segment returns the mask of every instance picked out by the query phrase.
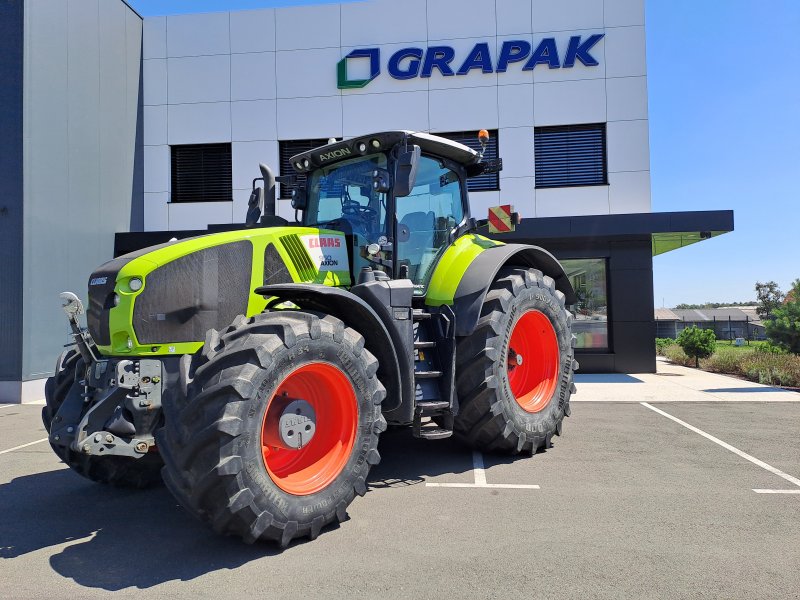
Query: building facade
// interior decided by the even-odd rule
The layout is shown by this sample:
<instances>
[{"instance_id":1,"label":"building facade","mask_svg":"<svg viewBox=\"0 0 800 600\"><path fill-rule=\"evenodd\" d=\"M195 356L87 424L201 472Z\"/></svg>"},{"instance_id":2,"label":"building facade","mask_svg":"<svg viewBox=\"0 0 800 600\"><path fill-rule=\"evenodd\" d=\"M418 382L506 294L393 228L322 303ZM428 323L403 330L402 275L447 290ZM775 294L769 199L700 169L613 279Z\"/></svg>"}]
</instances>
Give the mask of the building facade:
<instances>
[{"instance_id":1,"label":"building facade","mask_svg":"<svg viewBox=\"0 0 800 600\"><path fill-rule=\"evenodd\" d=\"M542 245L562 260L580 300L574 307L579 359L583 372L655 371L652 257L733 229L731 212L651 213L644 0L572 0L568 5L540 0L379 0L286 8L142 18L121 0L11 0L2 6L3 57L2 122L9 151L0 156L0 184L6 192L0 204L0 243L9 259L3 264L0 327L6 344L0 367L0 400L36 399L67 337L57 295L62 290L86 291L86 274L115 254L244 222L250 189L261 162L286 175L291 155L335 139L391 129L427 131L477 147L477 131L487 129L491 136L486 156L503 160L503 171L469 181L472 217L485 218L489 207L509 203L525 218L515 233L501 239ZM295 220L285 190L279 190L278 215Z\"/></svg>"}]
</instances>

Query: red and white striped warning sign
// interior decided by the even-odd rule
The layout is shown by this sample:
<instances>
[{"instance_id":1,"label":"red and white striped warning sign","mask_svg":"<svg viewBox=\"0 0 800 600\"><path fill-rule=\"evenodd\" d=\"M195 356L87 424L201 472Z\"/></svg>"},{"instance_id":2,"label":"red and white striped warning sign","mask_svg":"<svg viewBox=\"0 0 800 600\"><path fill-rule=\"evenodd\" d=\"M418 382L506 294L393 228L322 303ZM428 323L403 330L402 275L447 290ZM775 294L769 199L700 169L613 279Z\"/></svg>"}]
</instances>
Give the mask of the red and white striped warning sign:
<instances>
[{"instance_id":1,"label":"red and white striped warning sign","mask_svg":"<svg viewBox=\"0 0 800 600\"><path fill-rule=\"evenodd\" d=\"M512 205L502 205L494 207L490 207L488 213L488 217L489 233L504 233L513 231L515 229L514 224L512 219L513 207Z\"/></svg>"}]
</instances>

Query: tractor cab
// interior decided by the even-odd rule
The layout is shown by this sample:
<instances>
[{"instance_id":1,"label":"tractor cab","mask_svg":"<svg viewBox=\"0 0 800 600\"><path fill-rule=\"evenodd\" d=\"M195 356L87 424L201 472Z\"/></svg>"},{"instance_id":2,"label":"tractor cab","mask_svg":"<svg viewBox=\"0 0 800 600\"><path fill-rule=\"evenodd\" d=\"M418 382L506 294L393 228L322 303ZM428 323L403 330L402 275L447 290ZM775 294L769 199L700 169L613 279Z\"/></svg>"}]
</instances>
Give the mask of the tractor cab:
<instances>
[{"instance_id":1,"label":"tractor cab","mask_svg":"<svg viewBox=\"0 0 800 600\"><path fill-rule=\"evenodd\" d=\"M351 240L354 275L366 266L382 271L391 278L409 278L413 283L416 297L423 295L440 256L459 234L471 227L466 181L469 176L482 173L498 166L481 163L482 155L461 144L422 133L391 131L333 143L293 157L290 162L298 175L282 179L293 189L292 206L302 213L302 225L341 231Z\"/></svg>"}]
</instances>

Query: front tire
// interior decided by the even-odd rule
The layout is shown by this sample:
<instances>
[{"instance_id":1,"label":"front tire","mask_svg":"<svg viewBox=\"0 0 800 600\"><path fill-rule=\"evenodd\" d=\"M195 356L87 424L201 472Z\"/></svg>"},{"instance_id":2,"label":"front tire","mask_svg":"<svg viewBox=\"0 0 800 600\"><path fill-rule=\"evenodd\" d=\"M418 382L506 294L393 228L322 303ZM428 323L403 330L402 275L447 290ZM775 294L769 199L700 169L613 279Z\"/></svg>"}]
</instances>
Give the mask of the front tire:
<instances>
[{"instance_id":1,"label":"front tire","mask_svg":"<svg viewBox=\"0 0 800 600\"><path fill-rule=\"evenodd\" d=\"M378 435L387 428L380 408L386 392L376 376L378 361L364 347L364 338L334 317L289 310L263 313L249 318L239 317L224 332L210 331L200 354L184 357L181 372L187 394L166 409L165 427L156 435L165 463L162 477L179 502L196 517L211 524L216 532L238 536L251 543L257 540L274 541L285 547L296 537L315 538L326 524L346 519L346 509L356 495L366 494L366 477L371 467L379 462ZM275 443L279 416L275 409L297 398L313 407L316 417L314 436L297 450Z\"/></svg>"},{"instance_id":2,"label":"front tire","mask_svg":"<svg viewBox=\"0 0 800 600\"><path fill-rule=\"evenodd\" d=\"M556 290L553 279L534 269L509 269L492 285L485 298L479 321L472 335L459 340L457 348L457 389L461 406L454 423L455 434L475 450L516 454L520 452L535 453L538 449L550 447L552 435L561 435L562 419L570 414L569 399L574 390L573 373L578 367L574 357L574 337L571 332L573 317L566 309L564 295Z\"/></svg>"},{"instance_id":3,"label":"front tire","mask_svg":"<svg viewBox=\"0 0 800 600\"><path fill-rule=\"evenodd\" d=\"M117 456L94 456L76 452L64 446L56 445L51 442L51 447L58 457L76 473L95 482L130 488L147 488L161 483L160 471L162 464L160 457L157 453L151 452L140 458L133 458ZM77 349L69 349L59 357L54 375L47 379L45 386L46 404L42 411L42 421L49 435L54 418L73 386L79 386L85 374L85 362Z\"/></svg>"}]
</instances>

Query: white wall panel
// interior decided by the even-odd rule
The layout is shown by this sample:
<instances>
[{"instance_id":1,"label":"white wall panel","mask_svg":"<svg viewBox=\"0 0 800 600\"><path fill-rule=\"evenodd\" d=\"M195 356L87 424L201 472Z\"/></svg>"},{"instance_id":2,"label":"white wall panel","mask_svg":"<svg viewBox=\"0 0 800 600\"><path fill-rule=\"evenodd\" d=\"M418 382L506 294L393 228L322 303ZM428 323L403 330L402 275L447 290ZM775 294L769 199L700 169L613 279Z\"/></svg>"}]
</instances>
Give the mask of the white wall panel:
<instances>
[{"instance_id":1,"label":"white wall panel","mask_svg":"<svg viewBox=\"0 0 800 600\"><path fill-rule=\"evenodd\" d=\"M645 25L645 19L644 0L604 0L604 22L606 27L614 27L636 25Z\"/></svg>"},{"instance_id":2,"label":"white wall panel","mask_svg":"<svg viewBox=\"0 0 800 600\"><path fill-rule=\"evenodd\" d=\"M231 100L275 99L276 95L276 79L275 75L276 63L276 52L262 52L260 53L232 54L230 58L231 70Z\"/></svg>"},{"instance_id":3,"label":"white wall panel","mask_svg":"<svg viewBox=\"0 0 800 600\"><path fill-rule=\"evenodd\" d=\"M170 230L190 229L198 229L205 230L210 224L228 224L233 222L232 215L233 202L195 202L193 203L172 203L168 204L169 226Z\"/></svg>"},{"instance_id":4,"label":"white wall panel","mask_svg":"<svg viewBox=\"0 0 800 600\"><path fill-rule=\"evenodd\" d=\"M234 11L230 13L230 39L231 53L275 51L275 9L260 9L254 10Z\"/></svg>"},{"instance_id":5,"label":"white wall panel","mask_svg":"<svg viewBox=\"0 0 800 600\"><path fill-rule=\"evenodd\" d=\"M232 102L230 106L232 131L232 141L277 140L277 124L276 120L277 102L273 100L259 100L257 101L250 101Z\"/></svg>"},{"instance_id":6,"label":"white wall panel","mask_svg":"<svg viewBox=\"0 0 800 600\"><path fill-rule=\"evenodd\" d=\"M607 63L606 72L608 77L618 77L641 76L646 75L645 32L643 26L611 28L607 30L605 39L599 43L605 42L605 59Z\"/></svg>"},{"instance_id":7,"label":"white wall panel","mask_svg":"<svg viewBox=\"0 0 800 600\"><path fill-rule=\"evenodd\" d=\"M324 48L323 49L299 50L288 52L278 52L276 73L278 84L277 94L279 98L288 98L322 96L328 96L338 94L336 65L340 59L340 48Z\"/></svg>"},{"instance_id":8,"label":"white wall panel","mask_svg":"<svg viewBox=\"0 0 800 600\"><path fill-rule=\"evenodd\" d=\"M162 145L167 144L167 105L159 105L155 106L143 106L143 141L144 145Z\"/></svg>"},{"instance_id":9,"label":"white wall panel","mask_svg":"<svg viewBox=\"0 0 800 600\"><path fill-rule=\"evenodd\" d=\"M496 36L495 9L495 3L484 0L428 0L427 14L428 24L428 39L453 39L475 37Z\"/></svg>"},{"instance_id":10,"label":"white wall panel","mask_svg":"<svg viewBox=\"0 0 800 600\"><path fill-rule=\"evenodd\" d=\"M648 119L648 102L646 77L626 77L622 78L610 78L606 80L607 110L608 121L644 119Z\"/></svg>"},{"instance_id":11,"label":"white wall panel","mask_svg":"<svg viewBox=\"0 0 800 600\"><path fill-rule=\"evenodd\" d=\"M227 12L215 13L186 14L167 17L167 47L168 57L177 57L222 54L230 54L229 17Z\"/></svg>"},{"instance_id":12,"label":"white wall panel","mask_svg":"<svg viewBox=\"0 0 800 600\"><path fill-rule=\"evenodd\" d=\"M343 97L343 135L348 137L390 129L429 130L428 113L428 94L424 91L413 92L347 96Z\"/></svg>"},{"instance_id":13,"label":"white wall panel","mask_svg":"<svg viewBox=\"0 0 800 600\"><path fill-rule=\"evenodd\" d=\"M167 61L164 59L151 59L142 61L143 93L143 105L158 105L167 103Z\"/></svg>"},{"instance_id":14,"label":"white wall panel","mask_svg":"<svg viewBox=\"0 0 800 600\"><path fill-rule=\"evenodd\" d=\"M498 96L499 127L510 127L525 126L532 127L534 111L534 87L531 83L526 85L511 85L507 86L503 85L499 86L497 90Z\"/></svg>"},{"instance_id":15,"label":"white wall panel","mask_svg":"<svg viewBox=\"0 0 800 600\"><path fill-rule=\"evenodd\" d=\"M204 103L169 105L168 116L168 141L169 145L217 143L227 142L231 140L230 102L220 102L218 103Z\"/></svg>"},{"instance_id":16,"label":"white wall panel","mask_svg":"<svg viewBox=\"0 0 800 600\"><path fill-rule=\"evenodd\" d=\"M580 215L592 215L609 214L609 197L608 186L592 186L586 187L536 189L536 217L550 217Z\"/></svg>"},{"instance_id":17,"label":"white wall panel","mask_svg":"<svg viewBox=\"0 0 800 600\"><path fill-rule=\"evenodd\" d=\"M342 96L332 96L321 98L307 98L279 99L277 123L279 139L283 140L338 137L342 137Z\"/></svg>"},{"instance_id":18,"label":"white wall panel","mask_svg":"<svg viewBox=\"0 0 800 600\"><path fill-rule=\"evenodd\" d=\"M433 68L428 80L430 89L443 89L486 86L497 86L498 74L494 73L484 73L481 68L472 69L465 75L443 75L439 68ZM463 64L469 53L477 43L486 43L493 72L496 65L497 50L494 38L471 38L448 40L431 40L428 44L429 48L436 45L452 47L455 51L455 57L449 64L453 73L457 73Z\"/></svg>"},{"instance_id":19,"label":"white wall panel","mask_svg":"<svg viewBox=\"0 0 800 600\"><path fill-rule=\"evenodd\" d=\"M162 146L145 146L143 150L144 162L144 192L165 192L169 191L170 152L169 146L164 145Z\"/></svg>"},{"instance_id":20,"label":"white wall panel","mask_svg":"<svg viewBox=\"0 0 800 600\"><path fill-rule=\"evenodd\" d=\"M609 122L607 126L608 172L627 171L643 171L649 169L649 147L648 120L626 121Z\"/></svg>"},{"instance_id":21,"label":"white wall panel","mask_svg":"<svg viewBox=\"0 0 800 600\"><path fill-rule=\"evenodd\" d=\"M529 33L533 31L532 26L532 4L531 0L496 0L496 8L497 36L509 34Z\"/></svg>"},{"instance_id":22,"label":"white wall panel","mask_svg":"<svg viewBox=\"0 0 800 600\"><path fill-rule=\"evenodd\" d=\"M382 46L396 42L406 42L428 38L425 19L420 17L426 13L426 0L404 0L400 2L393 0L376 0L378 1L346 3L341 5L341 45L359 46L378 45Z\"/></svg>"},{"instance_id":23,"label":"white wall panel","mask_svg":"<svg viewBox=\"0 0 800 600\"><path fill-rule=\"evenodd\" d=\"M637 172L609 173L609 197L611 213L638 213L651 211L650 182L650 171L639 171Z\"/></svg>"},{"instance_id":24,"label":"white wall panel","mask_svg":"<svg viewBox=\"0 0 800 600\"><path fill-rule=\"evenodd\" d=\"M594 79L590 80L568 81L534 84L534 117L536 126L558 125L601 122L606 122L606 108L605 79Z\"/></svg>"},{"instance_id":25,"label":"white wall panel","mask_svg":"<svg viewBox=\"0 0 800 600\"><path fill-rule=\"evenodd\" d=\"M285 50L340 47L340 6L336 4L327 5L302 6L276 9L276 50Z\"/></svg>"},{"instance_id":26,"label":"white wall panel","mask_svg":"<svg viewBox=\"0 0 800 600\"><path fill-rule=\"evenodd\" d=\"M470 206L470 212L473 217L480 219L487 218L489 207L497 206L501 204L500 199L500 193L496 191L489 192L475 192L469 194Z\"/></svg>"},{"instance_id":27,"label":"white wall panel","mask_svg":"<svg viewBox=\"0 0 800 600\"><path fill-rule=\"evenodd\" d=\"M144 231L162 231L169 230L168 201L168 192L158 192L156 193L144 193Z\"/></svg>"},{"instance_id":28,"label":"white wall panel","mask_svg":"<svg viewBox=\"0 0 800 600\"><path fill-rule=\"evenodd\" d=\"M480 88L441 90L434 90L430 91L429 105L430 127L431 131L455 131L469 129L493 129L498 127L497 96L496 88L491 87Z\"/></svg>"},{"instance_id":29,"label":"white wall panel","mask_svg":"<svg viewBox=\"0 0 800 600\"><path fill-rule=\"evenodd\" d=\"M177 58L168 58L168 99L170 104L179 103L209 102L226 101L230 100L230 55Z\"/></svg>"},{"instance_id":30,"label":"white wall panel","mask_svg":"<svg viewBox=\"0 0 800 600\"><path fill-rule=\"evenodd\" d=\"M259 164L263 163L271 167L277 176L279 170L278 145L277 141L256 141L252 142L233 142L232 147L233 173L233 189L251 189L253 179L260 176Z\"/></svg>"},{"instance_id":31,"label":"white wall panel","mask_svg":"<svg viewBox=\"0 0 800 600\"><path fill-rule=\"evenodd\" d=\"M161 16L157 17L150 17L143 19L142 59L159 58L164 58L167 56L166 35L166 17Z\"/></svg>"},{"instance_id":32,"label":"white wall panel","mask_svg":"<svg viewBox=\"0 0 800 600\"><path fill-rule=\"evenodd\" d=\"M603 0L560 0L556 1L550 0L532 0L533 10L533 32L573 31L580 29L603 28Z\"/></svg>"},{"instance_id":33,"label":"white wall panel","mask_svg":"<svg viewBox=\"0 0 800 600\"><path fill-rule=\"evenodd\" d=\"M533 176L535 159L534 148L534 127L520 127L499 129L499 155L503 160L503 170L500 176L507 177L522 177Z\"/></svg>"},{"instance_id":34,"label":"white wall panel","mask_svg":"<svg viewBox=\"0 0 800 600\"><path fill-rule=\"evenodd\" d=\"M535 181L534 177L505 178L501 177L500 183L499 204L512 204L516 212L520 213L524 217L535 217ZM486 215L472 215L478 218L486 218Z\"/></svg>"}]
</instances>

